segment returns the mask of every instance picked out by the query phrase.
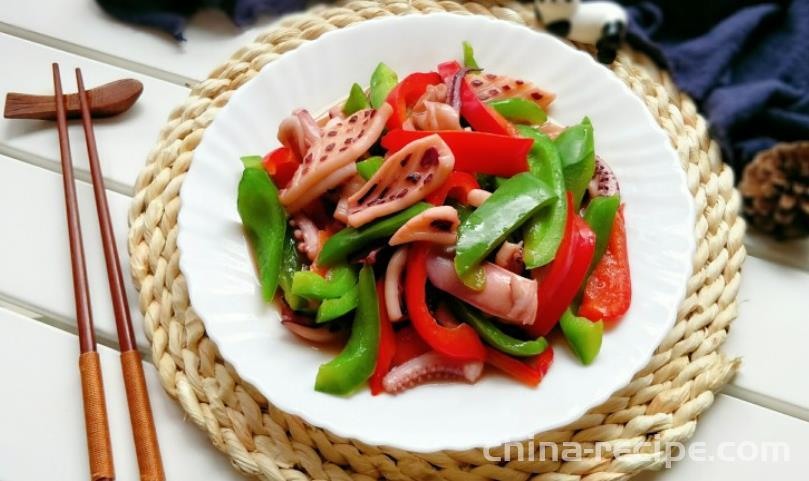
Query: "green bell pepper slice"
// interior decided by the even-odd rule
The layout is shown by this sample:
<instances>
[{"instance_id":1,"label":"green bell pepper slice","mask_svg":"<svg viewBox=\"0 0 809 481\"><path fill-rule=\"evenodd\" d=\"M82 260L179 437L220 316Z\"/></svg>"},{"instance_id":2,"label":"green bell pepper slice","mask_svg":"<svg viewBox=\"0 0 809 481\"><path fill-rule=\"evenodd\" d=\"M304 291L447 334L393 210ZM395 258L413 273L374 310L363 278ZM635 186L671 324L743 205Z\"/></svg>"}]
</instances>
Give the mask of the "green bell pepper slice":
<instances>
[{"instance_id":1,"label":"green bell pepper slice","mask_svg":"<svg viewBox=\"0 0 809 481\"><path fill-rule=\"evenodd\" d=\"M357 172L366 181L373 177L373 175L377 172L384 162L384 158L380 156L372 156L356 163Z\"/></svg>"},{"instance_id":2,"label":"green bell pepper slice","mask_svg":"<svg viewBox=\"0 0 809 481\"><path fill-rule=\"evenodd\" d=\"M250 168L263 168L263 158L258 155L249 155L240 157L241 162L242 162L245 169Z\"/></svg>"},{"instance_id":3,"label":"green bell pepper slice","mask_svg":"<svg viewBox=\"0 0 809 481\"><path fill-rule=\"evenodd\" d=\"M527 357L541 354L548 347L548 343L544 337L540 337L535 340L527 341L515 338L503 332L490 320L475 309L452 297L448 302L450 310L458 319L471 325L485 342L498 350L507 354L520 357Z\"/></svg>"},{"instance_id":4,"label":"green bell pepper slice","mask_svg":"<svg viewBox=\"0 0 809 481\"><path fill-rule=\"evenodd\" d=\"M308 304L307 300L300 296L293 294L292 287L293 280L295 273L301 270L302 265L295 241L290 230L286 229L284 244L278 281L286 302L292 309L298 311L305 310Z\"/></svg>"},{"instance_id":5,"label":"green bell pepper slice","mask_svg":"<svg viewBox=\"0 0 809 481\"><path fill-rule=\"evenodd\" d=\"M478 264L475 268L470 270L459 277L462 283L467 287L475 291L481 291L485 288L486 282L486 272L482 265Z\"/></svg>"},{"instance_id":6,"label":"green bell pepper slice","mask_svg":"<svg viewBox=\"0 0 809 481\"><path fill-rule=\"evenodd\" d=\"M247 168L243 172L238 188L237 207L247 237L254 251L264 300L269 302L273 300L278 285L287 221L286 213L278 197L278 190L267 173L263 168Z\"/></svg>"},{"instance_id":7,"label":"green bell pepper slice","mask_svg":"<svg viewBox=\"0 0 809 481\"><path fill-rule=\"evenodd\" d=\"M360 270L358 288L358 303L352 326L350 338L341 353L331 361L320 366L315 383L315 391L338 395L347 395L354 391L373 374L379 349L380 337L380 322L379 305L372 266L366 265Z\"/></svg>"},{"instance_id":8,"label":"green bell pepper slice","mask_svg":"<svg viewBox=\"0 0 809 481\"><path fill-rule=\"evenodd\" d=\"M299 271L294 274L292 284L292 294L306 298L318 300L339 298L351 289L357 282L356 272L349 266L345 265L339 265L331 268L325 278L314 272L310 271Z\"/></svg>"},{"instance_id":9,"label":"green bell pepper slice","mask_svg":"<svg viewBox=\"0 0 809 481\"><path fill-rule=\"evenodd\" d=\"M480 68L474 56L474 50L470 42L466 41L462 42L463 52L463 62L465 67L472 69L478 69Z\"/></svg>"},{"instance_id":10,"label":"green bell pepper slice","mask_svg":"<svg viewBox=\"0 0 809 481\"><path fill-rule=\"evenodd\" d=\"M386 100L389 93L398 84L398 75L384 63L379 63L372 74L370 82L370 103L373 108L379 108Z\"/></svg>"},{"instance_id":11,"label":"green bell pepper slice","mask_svg":"<svg viewBox=\"0 0 809 481\"><path fill-rule=\"evenodd\" d=\"M485 257L504 241L506 237L518 228L555 197L547 185L529 173L521 173L507 180L459 226L454 265L460 278L477 267Z\"/></svg>"},{"instance_id":12,"label":"green bell pepper slice","mask_svg":"<svg viewBox=\"0 0 809 481\"><path fill-rule=\"evenodd\" d=\"M620 198L617 194L612 196L592 198L585 210L584 219L596 235L596 241L593 259L591 263L591 270L596 266L606 250L614 222L620 203Z\"/></svg>"},{"instance_id":13,"label":"green bell pepper slice","mask_svg":"<svg viewBox=\"0 0 809 481\"><path fill-rule=\"evenodd\" d=\"M504 117L512 122L533 125L544 124L547 120L547 115L543 109L535 102L520 98L505 99L487 102L487 104L493 108Z\"/></svg>"},{"instance_id":14,"label":"green bell pepper slice","mask_svg":"<svg viewBox=\"0 0 809 481\"><path fill-rule=\"evenodd\" d=\"M368 98L360 84L354 83L351 88L348 98L345 102L342 110L345 115L349 116L358 111L369 108L370 104Z\"/></svg>"},{"instance_id":15,"label":"green bell pepper slice","mask_svg":"<svg viewBox=\"0 0 809 481\"><path fill-rule=\"evenodd\" d=\"M573 192L574 206L578 210L585 192L594 172L595 164L593 129L589 119L585 117L580 124L568 127L556 138L555 142L563 167L566 190Z\"/></svg>"},{"instance_id":16,"label":"green bell pepper slice","mask_svg":"<svg viewBox=\"0 0 809 481\"><path fill-rule=\"evenodd\" d=\"M600 350L602 342L604 325L603 321L593 322L586 318L577 316L573 314L569 307L562 316L559 322L561 329L569 345L575 354L584 365L589 365L596 357Z\"/></svg>"},{"instance_id":17,"label":"green bell pepper slice","mask_svg":"<svg viewBox=\"0 0 809 481\"><path fill-rule=\"evenodd\" d=\"M347 314L356 308L358 304L358 287L355 285L339 298L333 299L324 299L318 308L316 316L316 324L325 323L343 316Z\"/></svg>"},{"instance_id":18,"label":"green bell pepper slice","mask_svg":"<svg viewBox=\"0 0 809 481\"><path fill-rule=\"evenodd\" d=\"M362 249L377 240L389 238L403 225L413 217L433 206L424 202L420 202L402 211L359 228L346 227L330 237L322 248L317 260L318 265L328 267L345 261L349 255Z\"/></svg>"},{"instance_id":19,"label":"green bell pepper slice","mask_svg":"<svg viewBox=\"0 0 809 481\"><path fill-rule=\"evenodd\" d=\"M528 155L528 161L529 171L548 186L556 197L548 207L542 209L528 221L524 230L524 241L523 252L526 268L533 269L550 263L555 257L563 237L566 223L568 206L565 191L565 180L560 157L554 142L545 134L535 129L524 126L518 126L517 130L522 136L533 139L534 143Z\"/></svg>"}]
</instances>

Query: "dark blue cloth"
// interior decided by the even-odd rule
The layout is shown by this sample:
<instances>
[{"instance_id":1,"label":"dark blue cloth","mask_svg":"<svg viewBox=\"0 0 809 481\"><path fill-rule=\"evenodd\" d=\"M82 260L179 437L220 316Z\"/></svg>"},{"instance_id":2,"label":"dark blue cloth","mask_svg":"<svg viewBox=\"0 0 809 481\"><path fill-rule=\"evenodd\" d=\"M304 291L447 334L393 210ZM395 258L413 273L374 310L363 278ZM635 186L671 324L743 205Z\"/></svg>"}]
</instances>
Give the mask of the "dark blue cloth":
<instances>
[{"instance_id":1,"label":"dark blue cloth","mask_svg":"<svg viewBox=\"0 0 809 481\"><path fill-rule=\"evenodd\" d=\"M725 160L735 167L738 173L759 151L770 147L778 141L809 140L809 0L777 1L709 0L649 0L641 1L621 0L627 7L630 17L628 40L633 46L647 52L659 63L670 70L676 84L695 99L710 124L711 131L722 147Z\"/></svg>"},{"instance_id":2,"label":"dark blue cloth","mask_svg":"<svg viewBox=\"0 0 809 481\"><path fill-rule=\"evenodd\" d=\"M179 41L184 40L183 34L188 18L199 10L206 8L216 8L225 11L236 25L240 27L253 23L258 16L264 14L280 14L304 8L307 0L97 0L98 4L109 14L123 21L160 29L170 34Z\"/></svg>"}]
</instances>

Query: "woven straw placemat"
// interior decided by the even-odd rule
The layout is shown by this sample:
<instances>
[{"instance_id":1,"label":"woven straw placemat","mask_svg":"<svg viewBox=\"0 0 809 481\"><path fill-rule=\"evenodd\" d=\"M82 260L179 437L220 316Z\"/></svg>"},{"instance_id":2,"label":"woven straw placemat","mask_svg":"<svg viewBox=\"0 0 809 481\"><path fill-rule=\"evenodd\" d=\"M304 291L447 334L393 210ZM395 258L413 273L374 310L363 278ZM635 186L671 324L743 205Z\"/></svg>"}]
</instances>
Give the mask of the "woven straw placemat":
<instances>
[{"instance_id":1,"label":"woven straw placemat","mask_svg":"<svg viewBox=\"0 0 809 481\"><path fill-rule=\"evenodd\" d=\"M745 251L742 242L745 226L738 214L740 201L730 169L722 163L718 146L709 137L706 124L689 98L678 91L667 74L656 69L646 58L624 49L611 69L642 99L666 132L679 155L696 205L694 269L676 323L645 368L625 388L569 426L535 436L535 441L576 442L588 447L599 441L622 450L644 445L637 453L619 455L610 450L575 461L552 460L489 462L481 449L421 454L374 446L334 436L272 406L222 359L190 304L176 244L180 186L204 131L233 92L269 62L328 31L380 16L444 11L480 14L537 27L531 7L511 0L462 3L426 0L386 0L382 1L355 1L327 7L321 6L284 19L238 51L203 82L194 86L187 100L172 112L136 184L136 193L129 213L131 270L139 292L146 333L152 344L152 355L165 390L178 400L190 419L207 433L214 446L227 454L236 470L268 480L349 479L446 480L563 481L624 479L644 469L661 468L667 461L666 443L686 441L694 433L698 416L713 403L715 391L727 382L739 365L718 352L737 310L736 299Z\"/></svg>"}]
</instances>

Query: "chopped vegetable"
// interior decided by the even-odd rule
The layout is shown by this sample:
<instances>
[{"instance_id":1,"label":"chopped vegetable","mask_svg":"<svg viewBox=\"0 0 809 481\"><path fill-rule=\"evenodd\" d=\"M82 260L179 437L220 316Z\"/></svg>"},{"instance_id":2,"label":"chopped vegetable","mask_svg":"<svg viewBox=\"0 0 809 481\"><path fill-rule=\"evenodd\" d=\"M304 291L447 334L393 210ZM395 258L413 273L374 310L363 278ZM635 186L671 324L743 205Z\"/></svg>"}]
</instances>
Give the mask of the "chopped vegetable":
<instances>
[{"instance_id":1,"label":"chopped vegetable","mask_svg":"<svg viewBox=\"0 0 809 481\"><path fill-rule=\"evenodd\" d=\"M383 382L384 377L390 370L396 351L396 340L392 325L387 313L385 306L385 290L382 282L377 282L377 297L379 306L380 332L379 352L378 353L374 371L369 381L369 386L373 395L377 395L384 391Z\"/></svg>"},{"instance_id":2,"label":"chopped vegetable","mask_svg":"<svg viewBox=\"0 0 809 481\"><path fill-rule=\"evenodd\" d=\"M280 188L285 188L289 183L299 166L300 162L293 150L287 147L281 147L272 151L265 156L263 160L264 167L276 185Z\"/></svg>"},{"instance_id":3,"label":"chopped vegetable","mask_svg":"<svg viewBox=\"0 0 809 481\"><path fill-rule=\"evenodd\" d=\"M569 345L575 354L584 365L590 365L595 358L600 350L602 342L604 325L603 321L593 322L586 318L575 316L568 308L563 314L560 320L560 326L565 337Z\"/></svg>"},{"instance_id":4,"label":"chopped vegetable","mask_svg":"<svg viewBox=\"0 0 809 481\"><path fill-rule=\"evenodd\" d=\"M598 264L607 248L620 202L620 198L617 194L607 197L598 197L591 199L584 213L584 219L596 235L596 244L593 259L591 263L591 271Z\"/></svg>"},{"instance_id":5,"label":"chopped vegetable","mask_svg":"<svg viewBox=\"0 0 809 481\"><path fill-rule=\"evenodd\" d=\"M478 265L462 275L456 275L462 284L472 290L478 292L480 292L484 290L486 286L486 271L482 265Z\"/></svg>"},{"instance_id":6,"label":"chopped vegetable","mask_svg":"<svg viewBox=\"0 0 809 481\"><path fill-rule=\"evenodd\" d=\"M240 159L245 169L246 168L262 168L262 163L263 157L256 155L250 155L248 156L242 156Z\"/></svg>"},{"instance_id":7,"label":"chopped vegetable","mask_svg":"<svg viewBox=\"0 0 809 481\"><path fill-rule=\"evenodd\" d=\"M517 134L513 126L499 113L480 99L471 87L466 75L469 69L462 67L456 60L438 65L438 71L446 83L450 82L458 90L457 94L460 98L460 112L475 131L511 136ZM455 92L450 92L450 96L454 96Z\"/></svg>"},{"instance_id":8,"label":"chopped vegetable","mask_svg":"<svg viewBox=\"0 0 809 481\"><path fill-rule=\"evenodd\" d=\"M530 387L534 387L538 385L552 364L554 356L553 348L549 345L547 349L538 355L523 361L510 356L490 347L486 348L486 363L492 366L518 381Z\"/></svg>"},{"instance_id":9,"label":"chopped vegetable","mask_svg":"<svg viewBox=\"0 0 809 481\"><path fill-rule=\"evenodd\" d=\"M581 123L567 128L557 137L555 141L562 163L566 187L568 191L572 192L574 205L577 210L580 205L584 194L594 173L595 163L593 129L589 119L585 118Z\"/></svg>"},{"instance_id":10,"label":"chopped vegetable","mask_svg":"<svg viewBox=\"0 0 809 481\"><path fill-rule=\"evenodd\" d=\"M564 236L556 257L553 262L546 266L533 270L532 275L539 281L537 317L533 325L527 327L527 332L534 336L547 335L556 324L566 309L574 299L587 274L595 248L595 235L586 223L576 213L568 193L568 214Z\"/></svg>"},{"instance_id":11,"label":"chopped vegetable","mask_svg":"<svg viewBox=\"0 0 809 481\"><path fill-rule=\"evenodd\" d=\"M470 42L464 41L462 44L463 50L463 54L464 66L471 69L479 69L478 64L474 56L474 51L472 46Z\"/></svg>"},{"instance_id":12,"label":"chopped vegetable","mask_svg":"<svg viewBox=\"0 0 809 481\"><path fill-rule=\"evenodd\" d=\"M316 378L315 389L320 392L339 395L347 395L354 391L372 375L376 364L380 341L380 314L373 268L366 265L360 271L358 284L359 300L351 331L351 335L345 347L337 357L328 363L321 365Z\"/></svg>"},{"instance_id":13,"label":"chopped vegetable","mask_svg":"<svg viewBox=\"0 0 809 481\"><path fill-rule=\"evenodd\" d=\"M439 131L433 132L400 130L390 132L382 138L381 145L390 152L395 152L401 149L412 141L437 133L449 147L455 157L455 170L478 174L489 174L505 177L509 177L528 170L526 158L533 143L531 139L471 131Z\"/></svg>"},{"instance_id":14,"label":"chopped vegetable","mask_svg":"<svg viewBox=\"0 0 809 481\"><path fill-rule=\"evenodd\" d=\"M427 273L426 264L430 245L425 243L416 243L411 248L409 255L409 266L406 276L406 286L405 295L406 303L412 324L423 340L434 350L453 359L481 361L485 358L485 349L477 334L469 325L465 324L451 328L440 326L426 305L426 291Z\"/></svg>"},{"instance_id":15,"label":"chopped vegetable","mask_svg":"<svg viewBox=\"0 0 809 481\"><path fill-rule=\"evenodd\" d=\"M384 162L384 158L380 156L372 156L356 163L358 174L366 181L373 177L373 175L377 172Z\"/></svg>"},{"instance_id":16,"label":"chopped vegetable","mask_svg":"<svg viewBox=\"0 0 809 481\"><path fill-rule=\"evenodd\" d=\"M343 107L342 111L344 115L349 116L356 112L370 107L369 100L360 84L354 83L351 88L349 95Z\"/></svg>"},{"instance_id":17,"label":"chopped vegetable","mask_svg":"<svg viewBox=\"0 0 809 481\"><path fill-rule=\"evenodd\" d=\"M546 185L531 174L523 173L510 178L464 221L459 228L455 262L456 271L462 276L479 264L490 253L512 232L518 228L542 207L550 202L555 197Z\"/></svg>"},{"instance_id":18,"label":"chopped vegetable","mask_svg":"<svg viewBox=\"0 0 809 481\"><path fill-rule=\"evenodd\" d=\"M448 197L466 203L469 192L480 187L475 177L465 172L455 171L450 174L448 179L435 191L425 198L426 201L437 206L443 204Z\"/></svg>"},{"instance_id":19,"label":"chopped vegetable","mask_svg":"<svg viewBox=\"0 0 809 481\"><path fill-rule=\"evenodd\" d=\"M431 207L428 203L418 203L402 211L357 229L348 226L330 237L323 247L316 262L322 266L331 266L346 260L349 255L359 251L375 241L381 239L386 239L392 235L411 218Z\"/></svg>"},{"instance_id":20,"label":"chopped vegetable","mask_svg":"<svg viewBox=\"0 0 809 481\"><path fill-rule=\"evenodd\" d=\"M341 296L337 298L326 299L321 302L317 310L316 321L317 324L328 322L343 316L354 310L358 304L358 290L357 285L353 286Z\"/></svg>"},{"instance_id":21,"label":"chopped vegetable","mask_svg":"<svg viewBox=\"0 0 809 481\"><path fill-rule=\"evenodd\" d=\"M547 120L547 116L544 110L537 103L527 100L519 98L508 98L510 99L497 100L486 103L505 118L513 122L532 125L538 125L542 124Z\"/></svg>"},{"instance_id":22,"label":"chopped vegetable","mask_svg":"<svg viewBox=\"0 0 809 481\"><path fill-rule=\"evenodd\" d=\"M412 325L408 325L403 328L395 332L395 345L394 354L391 365L396 366L402 364L431 350L430 348L419 335Z\"/></svg>"},{"instance_id":23,"label":"chopped vegetable","mask_svg":"<svg viewBox=\"0 0 809 481\"><path fill-rule=\"evenodd\" d=\"M320 300L327 299L336 299L341 297L348 292L357 282L356 272L349 266L345 265L340 265L331 268L325 278L314 272L310 271L304 271L296 272L293 278L292 285L292 293L296 295L310 299Z\"/></svg>"},{"instance_id":24,"label":"chopped vegetable","mask_svg":"<svg viewBox=\"0 0 809 481\"><path fill-rule=\"evenodd\" d=\"M243 172L238 188L238 211L248 238L255 254L262 291L262 295L265 301L273 300L278 285L285 234L287 226L286 214L278 199L278 191L265 170L257 168L247 168Z\"/></svg>"},{"instance_id":25,"label":"chopped vegetable","mask_svg":"<svg viewBox=\"0 0 809 481\"><path fill-rule=\"evenodd\" d=\"M613 325L628 311L631 301L631 282L624 222L623 209L619 208L605 253L591 274L585 287L582 302L578 314L592 320L603 320L608 327Z\"/></svg>"},{"instance_id":26,"label":"chopped vegetable","mask_svg":"<svg viewBox=\"0 0 809 481\"><path fill-rule=\"evenodd\" d=\"M384 103L390 92L396 85L398 81L398 77L396 73L386 65L380 62L377 66L372 74L370 82L370 103L373 108L378 108Z\"/></svg>"},{"instance_id":27,"label":"chopped vegetable","mask_svg":"<svg viewBox=\"0 0 809 481\"><path fill-rule=\"evenodd\" d=\"M522 126L517 128L521 135L533 139L534 143L528 157L529 171L548 186L556 197L550 203L547 207L540 210L526 225L524 232L523 258L527 269L531 269L545 265L552 261L556 254L563 237L568 209L564 178L561 161L555 145L548 136L532 128Z\"/></svg>"},{"instance_id":28,"label":"chopped vegetable","mask_svg":"<svg viewBox=\"0 0 809 481\"><path fill-rule=\"evenodd\" d=\"M471 325L476 330L483 340L496 349L507 354L520 357L524 357L537 355L543 352L549 345L543 336L535 340L526 341L515 338L505 333L492 322L480 313L469 306L456 299L450 299L448 303L451 310L458 319Z\"/></svg>"},{"instance_id":29,"label":"chopped vegetable","mask_svg":"<svg viewBox=\"0 0 809 481\"><path fill-rule=\"evenodd\" d=\"M307 300L292 293L292 285L294 274L301 270L301 260L290 229L286 228L281 264L278 281L284 295L284 299L291 309L296 310L302 310L307 304Z\"/></svg>"}]
</instances>

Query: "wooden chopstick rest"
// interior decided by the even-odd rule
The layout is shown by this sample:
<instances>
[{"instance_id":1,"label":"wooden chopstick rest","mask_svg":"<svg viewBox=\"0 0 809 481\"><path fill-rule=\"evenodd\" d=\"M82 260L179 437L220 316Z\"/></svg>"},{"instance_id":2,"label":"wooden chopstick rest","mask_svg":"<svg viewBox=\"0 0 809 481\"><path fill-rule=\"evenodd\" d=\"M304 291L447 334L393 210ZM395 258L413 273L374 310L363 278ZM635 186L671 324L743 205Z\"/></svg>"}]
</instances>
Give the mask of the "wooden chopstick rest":
<instances>
[{"instance_id":1,"label":"wooden chopstick rest","mask_svg":"<svg viewBox=\"0 0 809 481\"><path fill-rule=\"evenodd\" d=\"M90 107L90 112L93 118L101 118L114 116L123 113L133 106L143 91L143 85L140 81L133 79L122 79L102 85L87 91ZM11 92L7 94L4 112L4 117L10 119L26 119L57 120L55 97L50 95L34 95ZM68 118L81 118L81 112L79 94L64 95L66 114Z\"/></svg>"}]
</instances>

